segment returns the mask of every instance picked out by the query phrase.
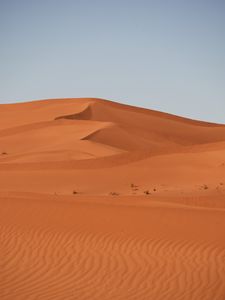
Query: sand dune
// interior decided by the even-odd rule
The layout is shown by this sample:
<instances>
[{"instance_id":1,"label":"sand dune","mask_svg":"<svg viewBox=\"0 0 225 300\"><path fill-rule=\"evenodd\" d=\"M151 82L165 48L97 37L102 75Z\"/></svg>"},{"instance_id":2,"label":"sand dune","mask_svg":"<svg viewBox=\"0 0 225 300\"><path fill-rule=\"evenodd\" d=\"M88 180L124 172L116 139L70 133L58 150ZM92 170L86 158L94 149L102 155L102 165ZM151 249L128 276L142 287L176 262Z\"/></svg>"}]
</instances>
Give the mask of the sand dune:
<instances>
[{"instance_id":1,"label":"sand dune","mask_svg":"<svg viewBox=\"0 0 225 300\"><path fill-rule=\"evenodd\" d=\"M65 99L38 101L16 104L0 105L0 256L1 260L0 277L0 299L6 300L49 299L146 299L225 300L225 126L188 119L164 113L129 106L100 99L83 99Z\"/></svg>"}]
</instances>

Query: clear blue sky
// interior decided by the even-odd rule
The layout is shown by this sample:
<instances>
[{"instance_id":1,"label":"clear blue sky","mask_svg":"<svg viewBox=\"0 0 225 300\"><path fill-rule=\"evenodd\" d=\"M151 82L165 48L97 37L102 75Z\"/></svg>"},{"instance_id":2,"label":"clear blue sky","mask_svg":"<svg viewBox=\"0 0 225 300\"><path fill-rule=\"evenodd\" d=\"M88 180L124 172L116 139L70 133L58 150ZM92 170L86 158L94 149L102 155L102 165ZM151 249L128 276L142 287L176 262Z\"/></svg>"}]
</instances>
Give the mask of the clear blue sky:
<instances>
[{"instance_id":1,"label":"clear blue sky","mask_svg":"<svg viewBox=\"0 0 225 300\"><path fill-rule=\"evenodd\" d=\"M98 97L169 112L194 118L225 123L225 0L219 0L85 0L0 0L0 103L5 103L49 98L72 97Z\"/></svg>"}]
</instances>

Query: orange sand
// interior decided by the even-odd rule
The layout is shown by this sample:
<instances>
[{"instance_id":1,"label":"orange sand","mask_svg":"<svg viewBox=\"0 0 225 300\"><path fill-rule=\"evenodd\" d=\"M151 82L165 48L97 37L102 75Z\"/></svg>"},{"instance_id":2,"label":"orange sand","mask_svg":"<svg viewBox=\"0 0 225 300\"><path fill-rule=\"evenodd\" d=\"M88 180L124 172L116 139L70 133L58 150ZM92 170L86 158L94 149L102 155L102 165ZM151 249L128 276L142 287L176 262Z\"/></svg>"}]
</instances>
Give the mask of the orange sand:
<instances>
[{"instance_id":1,"label":"orange sand","mask_svg":"<svg viewBox=\"0 0 225 300\"><path fill-rule=\"evenodd\" d=\"M100 300L118 299L147 300L225 300L225 125L214 124L192 120L150 110L133 107L99 99L64 99L0 105L0 300L7 300L65 300L83 299Z\"/></svg>"}]
</instances>

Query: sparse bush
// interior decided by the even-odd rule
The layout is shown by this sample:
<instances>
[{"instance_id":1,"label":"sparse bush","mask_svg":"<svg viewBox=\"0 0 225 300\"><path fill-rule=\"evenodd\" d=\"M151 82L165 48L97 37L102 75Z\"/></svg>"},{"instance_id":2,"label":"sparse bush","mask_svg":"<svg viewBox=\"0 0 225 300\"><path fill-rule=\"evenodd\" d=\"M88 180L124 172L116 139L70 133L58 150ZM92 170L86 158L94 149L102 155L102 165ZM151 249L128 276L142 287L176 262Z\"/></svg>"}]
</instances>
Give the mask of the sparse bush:
<instances>
[{"instance_id":1,"label":"sparse bush","mask_svg":"<svg viewBox=\"0 0 225 300\"><path fill-rule=\"evenodd\" d=\"M75 190L73 190L73 193L74 195L77 194L79 193Z\"/></svg>"},{"instance_id":2,"label":"sparse bush","mask_svg":"<svg viewBox=\"0 0 225 300\"><path fill-rule=\"evenodd\" d=\"M156 188L154 188L153 191L156 192Z\"/></svg>"},{"instance_id":3,"label":"sparse bush","mask_svg":"<svg viewBox=\"0 0 225 300\"><path fill-rule=\"evenodd\" d=\"M132 189L137 189L138 187L138 186L132 183L130 184L132 185L130 185Z\"/></svg>"},{"instance_id":4,"label":"sparse bush","mask_svg":"<svg viewBox=\"0 0 225 300\"><path fill-rule=\"evenodd\" d=\"M113 196L118 196L120 194L116 192L110 192L110 195Z\"/></svg>"},{"instance_id":5,"label":"sparse bush","mask_svg":"<svg viewBox=\"0 0 225 300\"><path fill-rule=\"evenodd\" d=\"M144 190L144 194L148 195L152 194L148 191L150 190L146 190L145 192Z\"/></svg>"},{"instance_id":6,"label":"sparse bush","mask_svg":"<svg viewBox=\"0 0 225 300\"><path fill-rule=\"evenodd\" d=\"M0 154L4 155L7 155L7 152L4 151Z\"/></svg>"},{"instance_id":7,"label":"sparse bush","mask_svg":"<svg viewBox=\"0 0 225 300\"><path fill-rule=\"evenodd\" d=\"M131 182L130 188L131 186L132 191L138 191L139 190L138 186L132 183Z\"/></svg>"},{"instance_id":8,"label":"sparse bush","mask_svg":"<svg viewBox=\"0 0 225 300\"><path fill-rule=\"evenodd\" d=\"M204 191L205 189L206 191L209 187L205 184L203 186Z\"/></svg>"}]
</instances>

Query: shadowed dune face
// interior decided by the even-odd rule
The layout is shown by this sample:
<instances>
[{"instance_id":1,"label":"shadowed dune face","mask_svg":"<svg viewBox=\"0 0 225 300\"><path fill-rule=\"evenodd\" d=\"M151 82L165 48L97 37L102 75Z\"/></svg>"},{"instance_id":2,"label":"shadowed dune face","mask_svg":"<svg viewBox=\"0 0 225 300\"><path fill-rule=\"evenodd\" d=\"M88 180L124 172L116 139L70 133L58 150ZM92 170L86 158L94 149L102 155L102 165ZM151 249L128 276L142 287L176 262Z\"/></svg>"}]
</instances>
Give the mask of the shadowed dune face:
<instances>
[{"instance_id":1,"label":"shadowed dune face","mask_svg":"<svg viewBox=\"0 0 225 300\"><path fill-rule=\"evenodd\" d=\"M122 140L125 141L124 144L128 145L132 142L134 144L131 149L154 149L155 144L159 145L157 149L174 146L187 145L191 145L214 142L224 141L225 137L225 128L222 126L217 126L213 124L195 121L182 118L169 116L165 114L144 110L136 110L118 105L99 101L97 102L89 103L85 109L78 113L57 117L56 119L89 120L104 122L110 122L114 124L114 128L99 130L96 133L89 136L90 139L101 143L112 143L112 140L115 140L114 136L117 135L117 147L123 147Z\"/></svg>"},{"instance_id":2,"label":"shadowed dune face","mask_svg":"<svg viewBox=\"0 0 225 300\"><path fill-rule=\"evenodd\" d=\"M154 111L129 106L104 100L87 98L37 101L10 105L0 105L0 262L0 300L29 300L99 299L112 300L116 299L199 300L225 300L225 294L225 126L192 120Z\"/></svg>"}]
</instances>

